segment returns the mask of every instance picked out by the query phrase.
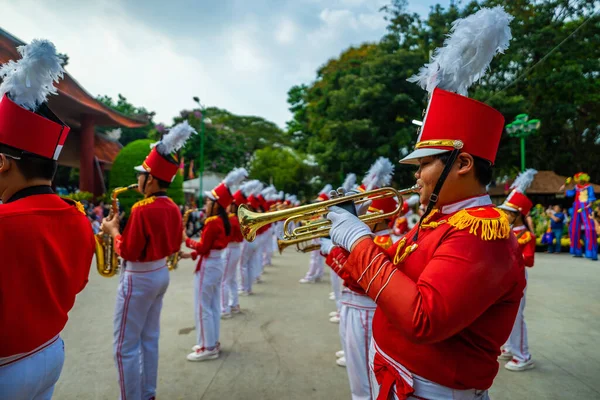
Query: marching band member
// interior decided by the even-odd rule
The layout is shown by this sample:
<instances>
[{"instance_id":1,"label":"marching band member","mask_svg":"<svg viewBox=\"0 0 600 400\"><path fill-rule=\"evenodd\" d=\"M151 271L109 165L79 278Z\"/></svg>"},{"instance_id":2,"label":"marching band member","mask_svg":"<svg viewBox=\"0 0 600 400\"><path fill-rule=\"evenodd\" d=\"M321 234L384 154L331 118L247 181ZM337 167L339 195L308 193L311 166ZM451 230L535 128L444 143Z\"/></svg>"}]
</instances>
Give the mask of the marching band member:
<instances>
[{"instance_id":1,"label":"marching band member","mask_svg":"<svg viewBox=\"0 0 600 400\"><path fill-rule=\"evenodd\" d=\"M158 363L158 347L160 327L160 315L164 296L169 284L169 273L166 263L166 257L180 251L183 227L180 209L167 195L166 191L178 172L178 157L172 154L181 149L194 130L185 122L173 127L152 149L141 166L134 167L138 174L138 189L146 198L134 204L123 234L119 232L119 217L115 216L103 219L102 230L114 238L116 251L124 260L124 269L120 276L114 319L114 335L113 342L121 399L153 399L156 394Z\"/></svg>"},{"instance_id":2,"label":"marching band member","mask_svg":"<svg viewBox=\"0 0 600 400\"><path fill-rule=\"evenodd\" d=\"M336 311L329 313L330 322L339 324L340 320L341 300L342 284L341 280L337 274L330 268L330 281L332 286L333 294L333 300L335 300L336 306ZM356 175L353 173L348 173L341 187L345 194L353 190L356 184ZM325 258L328 255L321 252L321 253Z\"/></svg>"},{"instance_id":3,"label":"marching band member","mask_svg":"<svg viewBox=\"0 0 600 400\"><path fill-rule=\"evenodd\" d=\"M260 268L257 273L256 283L262 283L262 274L266 265L271 265L271 261L272 249L270 237L272 236L272 224L268 224L257 231L257 239L260 243ZM269 212L271 204L271 196L276 193L276 189L272 184L262 190L260 194L257 197L260 202L260 209L264 212Z\"/></svg>"},{"instance_id":4,"label":"marching band member","mask_svg":"<svg viewBox=\"0 0 600 400\"><path fill-rule=\"evenodd\" d=\"M415 151L403 159L403 163L418 164L417 179L421 204L427 207L419 225L385 252L375 244L369 227L348 211L334 207L327 216L332 222L330 233L333 242L346 250L332 262L347 285L358 285L376 304L370 354L373 388L372 397L379 399L405 399L413 397L444 399L489 399L487 391L497 373L500 348L510 334L525 286L523 259L505 214L495 208L486 192L504 124L503 115L492 108L465 96L468 86L482 75L496 52L507 48L510 37L509 22L513 19L500 6L492 9L483 8L473 15L455 22L443 49L435 52L432 62L421 70L417 78L431 93Z\"/></svg>"},{"instance_id":5,"label":"marching band member","mask_svg":"<svg viewBox=\"0 0 600 400\"><path fill-rule=\"evenodd\" d=\"M309 268L305 276L298 281L301 283L312 283L319 282L322 278L324 267L324 258L318 251L314 251L310 253L310 261ZM329 195L332 190L332 185L327 183L319 193L317 199L316 197L316 202L325 201L330 199ZM317 240L312 241L316 244L320 242ZM339 323L339 320L330 322Z\"/></svg>"},{"instance_id":6,"label":"marching band member","mask_svg":"<svg viewBox=\"0 0 600 400\"><path fill-rule=\"evenodd\" d=\"M526 218L533 206L532 202L525 194L537 171L529 169L519 175L510 188L515 188L499 208L507 212L509 220L512 226L512 230L516 237L526 267L533 267L536 243L535 235L527 228ZM534 368L534 363L528 347L527 327L524 317L524 310L526 302L526 289L525 287L520 303L516 319L509 337L507 341L501 349L501 354L497 359L502 360L508 360L505 368L512 371L522 371ZM525 278L527 281L527 269L525 269Z\"/></svg>"},{"instance_id":7,"label":"marching band member","mask_svg":"<svg viewBox=\"0 0 600 400\"><path fill-rule=\"evenodd\" d=\"M260 266L262 259L262 253L260 253L260 242L257 237L253 242L245 241L240 261L241 283L239 294L245 296L253 294L252 287L258 272L260 271ZM263 184L256 180L249 182L242 187L242 191L247 200L246 205L253 211L260 211L261 207L258 195L263 188Z\"/></svg>"},{"instance_id":8,"label":"marching band member","mask_svg":"<svg viewBox=\"0 0 600 400\"><path fill-rule=\"evenodd\" d=\"M82 205L73 201L62 199L53 192L51 184L57 168L57 161L70 129L51 111L46 102L47 95L57 94L53 83L63 76L62 60L51 42L44 40L34 40L30 45L17 47L22 59L8 62L0 68L0 180L0 222L3 228L0 232L3 265L0 274L0 324L2 332L0 343L0 398L15 400L50 399L64 363L64 345L60 335L68 320L68 313L74 305L76 296L86 286L95 246L94 237ZM32 226L36 231L32 237Z\"/></svg>"},{"instance_id":9,"label":"marching band member","mask_svg":"<svg viewBox=\"0 0 600 400\"><path fill-rule=\"evenodd\" d=\"M372 383L368 368L368 351L372 335L372 323L377 304L359 287L352 286L343 288L341 306L340 336L343 344L344 358L337 359L338 365L343 362L347 369L352 396L354 400L371 398ZM369 191L390 185L394 169L393 165L389 159L381 157L372 166L363 182L365 190ZM364 214L368 209L368 213L393 213L397 207L397 202L395 198L387 197L366 202L361 206L361 210L357 210L358 215ZM375 234L374 243L385 250L393 245L390 233L390 226L392 219L376 223L371 230ZM328 252L327 264L335 270L335 261L343 251L340 247ZM328 250L332 247L327 244L323 245Z\"/></svg>"},{"instance_id":10,"label":"marching band member","mask_svg":"<svg viewBox=\"0 0 600 400\"><path fill-rule=\"evenodd\" d=\"M221 295L220 291L225 265L223 257L224 250L227 246L232 229L229 217L226 210L233 200L230 188L238 184L248 176L244 167L232 170L221 183L212 190L204 192L206 217L199 243L184 236L186 246L194 250L191 254L186 254L182 257L195 259L200 256L196 267L194 280L195 300L196 345L192 347L193 351L186 357L190 361L202 361L216 359L220 354L220 344L219 340L220 332L221 304Z\"/></svg>"},{"instance_id":11,"label":"marching band member","mask_svg":"<svg viewBox=\"0 0 600 400\"><path fill-rule=\"evenodd\" d=\"M231 318L232 313L240 313L239 299L238 295L237 268L241 255L241 247L243 242L243 238L237 214L238 206L245 203L246 200L240 188L233 195L233 200L228 208L228 212L231 229L228 245L223 254L225 268L222 281L221 290L221 318L226 319ZM249 175L245 169L241 169L245 176Z\"/></svg>"}]
</instances>

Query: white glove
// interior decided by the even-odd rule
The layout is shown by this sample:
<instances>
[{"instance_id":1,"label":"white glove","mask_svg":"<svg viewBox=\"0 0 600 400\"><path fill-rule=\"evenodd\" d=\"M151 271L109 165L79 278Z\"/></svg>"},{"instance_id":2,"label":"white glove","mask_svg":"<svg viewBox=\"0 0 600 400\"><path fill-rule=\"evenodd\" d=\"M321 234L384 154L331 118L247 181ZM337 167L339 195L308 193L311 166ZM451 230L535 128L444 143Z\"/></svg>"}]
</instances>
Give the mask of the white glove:
<instances>
[{"instance_id":1,"label":"white glove","mask_svg":"<svg viewBox=\"0 0 600 400\"><path fill-rule=\"evenodd\" d=\"M321 238L320 241L321 248L320 249L321 254L326 255L330 253L334 246L331 240L332 239L325 238Z\"/></svg>"},{"instance_id":2,"label":"white glove","mask_svg":"<svg viewBox=\"0 0 600 400\"><path fill-rule=\"evenodd\" d=\"M333 243L349 251L350 251L357 240L365 236L373 236L370 228L363 222L360 219L349 212L339 207L333 206L330 212L325 216L332 222L332 226L330 230L330 236Z\"/></svg>"}]
</instances>

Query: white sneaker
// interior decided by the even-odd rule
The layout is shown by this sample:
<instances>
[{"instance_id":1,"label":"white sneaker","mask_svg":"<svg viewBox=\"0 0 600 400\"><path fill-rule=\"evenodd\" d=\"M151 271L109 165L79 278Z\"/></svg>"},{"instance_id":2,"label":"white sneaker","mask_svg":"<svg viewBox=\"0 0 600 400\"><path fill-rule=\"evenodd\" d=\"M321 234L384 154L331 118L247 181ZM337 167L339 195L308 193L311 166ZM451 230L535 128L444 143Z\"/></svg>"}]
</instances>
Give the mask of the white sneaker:
<instances>
[{"instance_id":1,"label":"white sneaker","mask_svg":"<svg viewBox=\"0 0 600 400\"><path fill-rule=\"evenodd\" d=\"M338 358L341 358L345 356L344 352L345 351L341 350L339 352L338 350L335 354L337 359Z\"/></svg>"},{"instance_id":2,"label":"white sneaker","mask_svg":"<svg viewBox=\"0 0 600 400\"><path fill-rule=\"evenodd\" d=\"M329 319L329 321L332 323L339 324L340 322L340 317L338 316L334 316Z\"/></svg>"},{"instance_id":3,"label":"white sneaker","mask_svg":"<svg viewBox=\"0 0 600 400\"><path fill-rule=\"evenodd\" d=\"M346 367L346 362L345 357L341 357L336 360L336 364L339 366L344 367Z\"/></svg>"},{"instance_id":4,"label":"white sneaker","mask_svg":"<svg viewBox=\"0 0 600 400\"><path fill-rule=\"evenodd\" d=\"M211 360L215 359L219 357L219 350L216 348L212 350L206 350L198 349L195 351L187 355L187 360L192 361L200 361Z\"/></svg>"},{"instance_id":5,"label":"white sneaker","mask_svg":"<svg viewBox=\"0 0 600 400\"><path fill-rule=\"evenodd\" d=\"M314 281L309 279L303 278L299 280L299 283L304 283L302 284L309 283L314 283Z\"/></svg>"},{"instance_id":6,"label":"white sneaker","mask_svg":"<svg viewBox=\"0 0 600 400\"><path fill-rule=\"evenodd\" d=\"M265 282L259 277L257 277L255 281L255 283L259 284Z\"/></svg>"},{"instance_id":7,"label":"white sneaker","mask_svg":"<svg viewBox=\"0 0 600 400\"><path fill-rule=\"evenodd\" d=\"M329 299L330 300L335 301L335 299L336 301L335 296L331 296L330 294Z\"/></svg>"},{"instance_id":8,"label":"white sneaker","mask_svg":"<svg viewBox=\"0 0 600 400\"><path fill-rule=\"evenodd\" d=\"M242 290L243 291L239 291L238 294L241 296L248 296L249 294L249 292Z\"/></svg>"},{"instance_id":9,"label":"white sneaker","mask_svg":"<svg viewBox=\"0 0 600 400\"><path fill-rule=\"evenodd\" d=\"M221 315L221 319L230 319L232 318L232 314L230 313L222 313Z\"/></svg>"},{"instance_id":10,"label":"white sneaker","mask_svg":"<svg viewBox=\"0 0 600 400\"><path fill-rule=\"evenodd\" d=\"M334 292L330 292L329 295L329 297L331 297L335 295L335 293Z\"/></svg>"},{"instance_id":11,"label":"white sneaker","mask_svg":"<svg viewBox=\"0 0 600 400\"><path fill-rule=\"evenodd\" d=\"M339 316L337 315L339 315L337 311L333 311L329 313L329 317Z\"/></svg>"},{"instance_id":12,"label":"white sneaker","mask_svg":"<svg viewBox=\"0 0 600 400\"><path fill-rule=\"evenodd\" d=\"M237 314L241 313L241 309L239 305L231 307L231 310L232 314Z\"/></svg>"},{"instance_id":13,"label":"white sneaker","mask_svg":"<svg viewBox=\"0 0 600 400\"><path fill-rule=\"evenodd\" d=\"M201 348L200 346L196 345L195 344L192 348L192 351L195 352Z\"/></svg>"},{"instance_id":14,"label":"white sneaker","mask_svg":"<svg viewBox=\"0 0 600 400\"><path fill-rule=\"evenodd\" d=\"M512 360L508 362L505 366L505 368L511 371L515 371L518 372L523 371L534 368L536 366L531 358L527 361L522 362L517 360L513 358Z\"/></svg>"},{"instance_id":15,"label":"white sneaker","mask_svg":"<svg viewBox=\"0 0 600 400\"><path fill-rule=\"evenodd\" d=\"M499 361L505 361L512 360L513 358L513 354L509 351L502 349L500 354L497 359Z\"/></svg>"}]
</instances>

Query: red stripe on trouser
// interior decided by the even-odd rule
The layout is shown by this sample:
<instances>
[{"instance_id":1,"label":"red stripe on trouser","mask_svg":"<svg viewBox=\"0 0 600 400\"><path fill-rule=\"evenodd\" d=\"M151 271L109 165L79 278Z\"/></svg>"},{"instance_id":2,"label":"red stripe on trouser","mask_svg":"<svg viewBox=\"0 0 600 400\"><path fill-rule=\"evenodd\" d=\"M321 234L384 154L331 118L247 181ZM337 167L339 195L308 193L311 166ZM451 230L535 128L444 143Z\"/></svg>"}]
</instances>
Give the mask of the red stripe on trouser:
<instances>
[{"instance_id":1,"label":"red stripe on trouser","mask_svg":"<svg viewBox=\"0 0 600 400\"><path fill-rule=\"evenodd\" d=\"M202 285L204 277L204 273L206 269L206 258L204 258L201 265L199 273L200 273L198 288L198 296L199 316L200 334L202 342L202 346L200 347L205 347L205 342L203 326L202 313L203 309L202 302ZM200 343L197 344L200 345Z\"/></svg>"},{"instance_id":2,"label":"red stripe on trouser","mask_svg":"<svg viewBox=\"0 0 600 400\"><path fill-rule=\"evenodd\" d=\"M123 308L123 310L119 340L117 348L117 360L119 369L121 397L122 400L126 400L126 396L125 387L123 365L121 352L123 343L129 304L132 292L132 276L128 274L128 288L129 290L126 296Z\"/></svg>"}]
</instances>

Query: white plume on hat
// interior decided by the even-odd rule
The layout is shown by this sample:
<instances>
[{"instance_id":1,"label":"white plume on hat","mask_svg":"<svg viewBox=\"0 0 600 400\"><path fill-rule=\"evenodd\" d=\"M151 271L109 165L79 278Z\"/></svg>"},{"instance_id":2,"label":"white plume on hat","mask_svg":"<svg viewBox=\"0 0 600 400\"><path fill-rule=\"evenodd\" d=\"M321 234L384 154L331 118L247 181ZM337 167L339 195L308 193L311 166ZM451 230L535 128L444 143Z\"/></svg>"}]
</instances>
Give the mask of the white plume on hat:
<instances>
[{"instance_id":1,"label":"white plume on hat","mask_svg":"<svg viewBox=\"0 0 600 400\"><path fill-rule=\"evenodd\" d=\"M527 190L531 185L534 179L534 178L538 171L534 169L528 169L523 172L519 173L515 180L510 187L510 189L514 189L519 192L525 194Z\"/></svg>"},{"instance_id":2,"label":"white plume on hat","mask_svg":"<svg viewBox=\"0 0 600 400\"><path fill-rule=\"evenodd\" d=\"M352 173L348 173L346 177L344 183L342 184L342 188L343 188L345 192L347 192L351 191L354 187L357 179L356 174Z\"/></svg>"},{"instance_id":3,"label":"white plume on hat","mask_svg":"<svg viewBox=\"0 0 600 400\"><path fill-rule=\"evenodd\" d=\"M35 112L39 106L47 100L48 95L57 93L54 83L64 76L63 59L57 53L54 44L47 40L34 39L29 45L16 47L22 58L17 61L10 60L0 68L0 77L3 81L0 87L0 97L8 93L12 101L24 108Z\"/></svg>"},{"instance_id":4,"label":"white plume on hat","mask_svg":"<svg viewBox=\"0 0 600 400\"><path fill-rule=\"evenodd\" d=\"M379 188L387 186L391 182L391 178L394 172L394 166L392 162L388 159L384 157L380 157L371 167L369 171L363 180L366 190L369 191L376 187L380 187Z\"/></svg>"},{"instance_id":5,"label":"white plume on hat","mask_svg":"<svg viewBox=\"0 0 600 400\"><path fill-rule=\"evenodd\" d=\"M324 194L328 196L330 191L332 190L332 185L330 184L326 184L320 192L318 193L319 195Z\"/></svg>"},{"instance_id":6,"label":"white plume on hat","mask_svg":"<svg viewBox=\"0 0 600 400\"><path fill-rule=\"evenodd\" d=\"M419 204L420 200L420 196L417 194L413 194L413 195L406 199L406 202L409 207L413 207L418 204Z\"/></svg>"},{"instance_id":7,"label":"white plume on hat","mask_svg":"<svg viewBox=\"0 0 600 400\"><path fill-rule=\"evenodd\" d=\"M248 197L253 194L259 193L263 186L261 182L257 180L250 180L252 181L245 182L240 188L244 196L244 197Z\"/></svg>"},{"instance_id":8,"label":"white plume on hat","mask_svg":"<svg viewBox=\"0 0 600 400\"><path fill-rule=\"evenodd\" d=\"M270 185L262 190L260 193L265 199L270 195L277 192L276 188L272 185Z\"/></svg>"},{"instance_id":9,"label":"white plume on hat","mask_svg":"<svg viewBox=\"0 0 600 400\"><path fill-rule=\"evenodd\" d=\"M186 121L184 121L171 128L168 133L164 135L162 139L158 142L151 144L151 148L157 146L157 150L161 155L167 156L183 147L190 136L197 133L195 129Z\"/></svg>"},{"instance_id":10,"label":"white plume on hat","mask_svg":"<svg viewBox=\"0 0 600 400\"><path fill-rule=\"evenodd\" d=\"M248 171L244 168L236 168L230 171L223 181L224 184L231 190L235 187L239 185L242 181L248 177Z\"/></svg>"},{"instance_id":11,"label":"white plume on hat","mask_svg":"<svg viewBox=\"0 0 600 400\"><path fill-rule=\"evenodd\" d=\"M503 53L509 46L509 42L512 37L509 25L513 18L501 5L491 8L483 8L471 15L453 22L450 33L444 43L444 47L436 49L429 63L422 67L417 75L410 77L408 81L417 83L431 94L435 87L460 94L466 97L468 88L485 74L494 56L499 53Z\"/></svg>"}]
</instances>

